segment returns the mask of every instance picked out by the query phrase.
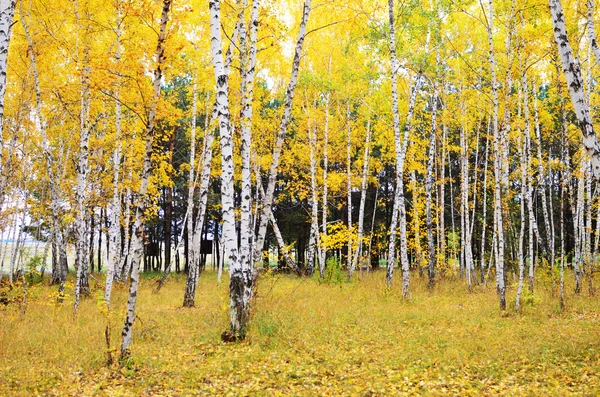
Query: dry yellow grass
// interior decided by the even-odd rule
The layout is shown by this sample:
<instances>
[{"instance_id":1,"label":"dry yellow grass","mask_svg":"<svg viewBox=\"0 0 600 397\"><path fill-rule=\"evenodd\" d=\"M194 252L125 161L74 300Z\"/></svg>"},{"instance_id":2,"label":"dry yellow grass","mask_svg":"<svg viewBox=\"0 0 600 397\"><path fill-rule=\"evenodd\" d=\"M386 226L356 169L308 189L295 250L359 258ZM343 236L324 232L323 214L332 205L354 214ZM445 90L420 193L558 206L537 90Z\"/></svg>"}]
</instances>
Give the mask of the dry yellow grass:
<instances>
[{"instance_id":1,"label":"dry yellow grass","mask_svg":"<svg viewBox=\"0 0 600 397\"><path fill-rule=\"evenodd\" d=\"M223 345L218 335L227 328L228 284L217 285L215 273L209 272L201 275L196 309L181 309L184 276L172 276L159 294L152 294L153 280L145 279L141 286L133 347L133 361L122 367L106 368L105 315L102 310L101 285L80 306L80 314L74 319L70 300L57 307L54 303L54 288L43 286L29 287L26 311L23 315L17 302L0 308L0 395L232 395L511 395L600 395L600 310L598 297L568 295L568 311L559 313L557 298L550 296L550 286L539 282L534 296L519 314L501 315L494 289L479 287L469 295L461 280L442 280L433 292L427 290L423 281L413 279L413 297L403 302L397 290L387 291L383 288L383 273L376 273L360 283L321 284L315 279L300 279L290 276L264 275L260 281L249 337L244 343ZM127 290L118 286L113 298L112 339L114 347L118 346ZM19 298L18 287L8 295Z\"/></svg>"}]
</instances>

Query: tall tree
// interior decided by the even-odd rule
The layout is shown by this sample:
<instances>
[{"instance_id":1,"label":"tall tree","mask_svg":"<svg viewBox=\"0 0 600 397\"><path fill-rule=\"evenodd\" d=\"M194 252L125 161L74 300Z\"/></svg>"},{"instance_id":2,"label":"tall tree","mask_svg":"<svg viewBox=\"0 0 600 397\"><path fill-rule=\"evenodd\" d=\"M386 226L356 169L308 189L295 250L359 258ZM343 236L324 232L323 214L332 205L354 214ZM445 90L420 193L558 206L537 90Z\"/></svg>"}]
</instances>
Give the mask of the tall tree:
<instances>
[{"instance_id":1,"label":"tall tree","mask_svg":"<svg viewBox=\"0 0 600 397\"><path fill-rule=\"evenodd\" d=\"M140 201L137 205L135 211L134 230L131 245L131 266L132 272L130 278L129 292L126 316L123 328L120 355L121 360L127 359L130 355L129 348L132 340L132 336L139 282L139 268L143 253L144 235L144 213L148 204L147 199L148 187L152 169L152 162L153 144L156 127L156 111L161 92L161 82L163 74L163 65L165 61L165 44L167 32L167 25L172 4L172 0L163 0L157 47L154 55L156 64L153 75L153 93L151 98L146 122L144 159L140 187L138 194Z\"/></svg>"}]
</instances>

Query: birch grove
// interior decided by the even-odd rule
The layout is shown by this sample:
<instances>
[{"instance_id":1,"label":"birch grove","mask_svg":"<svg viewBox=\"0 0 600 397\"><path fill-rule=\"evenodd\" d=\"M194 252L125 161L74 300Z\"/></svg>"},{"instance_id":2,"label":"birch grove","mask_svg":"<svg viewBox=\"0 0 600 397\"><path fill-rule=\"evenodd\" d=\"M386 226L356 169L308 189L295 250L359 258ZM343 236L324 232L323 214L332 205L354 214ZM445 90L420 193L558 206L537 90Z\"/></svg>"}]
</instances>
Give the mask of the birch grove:
<instances>
[{"instance_id":1,"label":"birch grove","mask_svg":"<svg viewBox=\"0 0 600 397\"><path fill-rule=\"evenodd\" d=\"M41 0L1 2L0 16L0 288L7 287L7 306L18 300L25 311L36 285L53 285L53 292L44 295L57 309L73 307L78 319L87 318L96 297L101 301L107 356L112 359L115 322L126 299L119 351L122 364L135 355L133 326L139 317L145 338L151 333L152 319L137 304L159 301L177 289L177 302L190 318L214 304L207 292L218 287L222 342L240 342L254 331L267 334L283 327L273 319L262 317L279 279L324 290L333 285L350 294L363 285L376 285L389 301L411 304L454 288L470 302L487 293L493 295L497 312L517 311L526 317L547 293L557 309L564 310L594 297L600 249L599 146L597 141L600 67L594 0L582 5L549 0L547 9L527 1L493 0L446 4L433 0L417 4L388 0L386 6L349 0L341 3L301 1L212 0L202 6L189 1L57 0L52 6ZM220 279L229 272L228 288ZM279 302L296 298L293 291Z\"/></svg>"}]
</instances>

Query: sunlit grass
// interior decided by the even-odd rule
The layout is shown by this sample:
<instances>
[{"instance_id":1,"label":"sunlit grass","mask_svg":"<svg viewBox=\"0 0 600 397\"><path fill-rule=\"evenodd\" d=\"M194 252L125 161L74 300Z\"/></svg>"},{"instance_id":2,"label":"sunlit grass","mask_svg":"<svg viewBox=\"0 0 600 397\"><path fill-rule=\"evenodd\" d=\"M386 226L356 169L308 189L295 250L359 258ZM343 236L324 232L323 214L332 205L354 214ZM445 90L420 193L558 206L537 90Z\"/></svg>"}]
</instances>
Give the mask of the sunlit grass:
<instances>
[{"instance_id":1,"label":"sunlit grass","mask_svg":"<svg viewBox=\"0 0 600 397\"><path fill-rule=\"evenodd\" d=\"M243 343L224 345L219 336L228 323L228 281L218 285L215 272L206 272L200 277L196 309L181 309L185 276L173 275L158 295L152 292L155 280L147 277L142 280L132 349L133 361L124 367L106 368L106 342L103 334L108 320L102 305L102 280L92 281L93 295L82 302L78 316L73 315L72 295L60 307L55 304L55 287L38 286L28 288L28 301L24 315L20 306L20 285L8 293L12 303L0 306L0 395L146 395L279 395L411 395L595 395L600 392L600 316L599 299L585 293L574 297L569 283L566 313L558 311L558 298L551 295L551 283L540 274L534 297L526 302L520 313L500 313L493 281L469 294L463 280L442 279L433 291L427 289L425 281L413 276L411 300L402 301L398 281L393 290L385 290L382 271L351 283L322 284L316 279L300 279L286 275L261 275L248 339ZM111 317L112 347L118 350L127 290L122 286L116 286ZM508 291L513 303L515 288Z\"/></svg>"}]
</instances>

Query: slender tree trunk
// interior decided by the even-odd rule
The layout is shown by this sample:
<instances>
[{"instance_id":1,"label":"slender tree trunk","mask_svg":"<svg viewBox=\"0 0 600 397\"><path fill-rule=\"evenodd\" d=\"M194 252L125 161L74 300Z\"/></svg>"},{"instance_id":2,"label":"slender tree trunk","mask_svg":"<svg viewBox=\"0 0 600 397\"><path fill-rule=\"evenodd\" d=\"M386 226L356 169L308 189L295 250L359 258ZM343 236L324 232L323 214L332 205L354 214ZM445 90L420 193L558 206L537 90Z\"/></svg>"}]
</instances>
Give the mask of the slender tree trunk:
<instances>
[{"instance_id":1,"label":"slender tree trunk","mask_svg":"<svg viewBox=\"0 0 600 397\"><path fill-rule=\"evenodd\" d=\"M148 185L152 167L151 158L153 152L152 148L155 131L155 123L157 103L160 98L160 86L163 73L163 66L165 59L165 44L167 24L172 0L163 0L157 48L155 54L156 66L154 70L153 91L149 109L145 134L145 153L139 195L140 202L137 206L135 215L134 228L131 245L132 252L131 263L132 269L127 306L127 311L122 334L122 340L120 358L124 360L130 356L129 348L131 343L139 280L139 267L143 252L143 243L144 223L143 218L146 205Z\"/></svg>"},{"instance_id":2,"label":"slender tree trunk","mask_svg":"<svg viewBox=\"0 0 600 397\"><path fill-rule=\"evenodd\" d=\"M209 4L210 13L211 41L211 47L217 96L216 105L220 134L220 142L222 158L221 167L221 195L223 226L223 240L227 257L229 261L230 279L230 320L231 336L227 340L243 339L246 333L255 278L254 270L246 266L240 259L240 254L238 245L235 218L233 145L232 128L230 118L228 90L228 77L223 62L221 32L221 5L219 0L211 0ZM224 332L223 339L230 333Z\"/></svg>"},{"instance_id":3,"label":"slender tree trunk","mask_svg":"<svg viewBox=\"0 0 600 397\"><path fill-rule=\"evenodd\" d=\"M211 126L214 119L218 118L216 101L209 121L208 110L206 108L205 125L200 176L200 182L198 190L199 199L196 222L191 234L190 248L189 250L190 256L188 261L189 265L183 304L184 307L193 307L195 304L195 291L197 286L200 270L200 263L201 235L205 223L208 194L210 180L213 151L214 133ZM223 71L228 78L229 75L229 65L231 64L232 50L233 46L230 45L227 52ZM192 197L192 207L188 209L188 219L193 219L193 195ZM233 35L237 35L238 30L237 28ZM192 174L190 174L190 181L192 181ZM193 129L195 137L195 124ZM163 277L163 280L166 276L166 271ZM223 268L219 268L220 273ZM193 222L188 222L188 225Z\"/></svg>"},{"instance_id":4,"label":"slender tree trunk","mask_svg":"<svg viewBox=\"0 0 600 397\"><path fill-rule=\"evenodd\" d=\"M488 34L490 62L490 66L492 77L493 119L494 153L495 151L494 162L495 185L494 194L494 214L495 234L497 237L497 244L498 254L496 257L496 272L497 288L499 295L500 307L501 311L506 309L506 297L504 277L504 247L505 249L502 207L502 180L503 174L502 170L503 166L501 152L502 148L500 147L502 138L498 128L498 90L496 74L495 56L493 43L494 9L492 0L489 0Z\"/></svg>"},{"instance_id":5,"label":"slender tree trunk","mask_svg":"<svg viewBox=\"0 0 600 397\"><path fill-rule=\"evenodd\" d=\"M348 248L347 257L348 278L351 278L354 271L352 259L353 250L352 237L352 194L351 161L352 161L351 140L350 113L350 103L348 103L347 108L346 126L347 130L347 142L346 146L347 156L346 168L347 182L347 217L348 235L347 250Z\"/></svg>"},{"instance_id":6,"label":"slender tree trunk","mask_svg":"<svg viewBox=\"0 0 600 397\"><path fill-rule=\"evenodd\" d=\"M428 287L433 288L435 284L435 263L436 265L433 217L432 211L433 201L432 193L433 194L435 158L436 147L437 125L438 89L434 82L434 88L432 99L432 118L428 152L427 172L425 184L426 196L426 218L428 242Z\"/></svg>"},{"instance_id":7,"label":"slender tree trunk","mask_svg":"<svg viewBox=\"0 0 600 397\"><path fill-rule=\"evenodd\" d=\"M588 34L588 38L592 52L593 52L596 59L596 64L600 64L600 48L597 43L596 36L594 20L594 0L588 0L587 6L588 6L587 22Z\"/></svg>"},{"instance_id":8,"label":"slender tree trunk","mask_svg":"<svg viewBox=\"0 0 600 397\"><path fill-rule=\"evenodd\" d=\"M0 149L4 146L3 132L4 120L4 105L6 89L7 73L7 66L8 52L13 22L16 0L3 0L0 4ZM6 180L3 171L4 161L2 151L0 151L0 179L0 197L4 196L4 191Z\"/></svg>"},{"instance_id":9,"label":"slender tree trunk","mask_svg":"<svg viewBox=\"0 0 600 397\"><path fill-rule=\"evenodd\" d=\"M397 75L400 66L396 54L396 46L394 12L394 0L388 0L388 5L390 28L389 38L392 73L392 110L394 118L394 128L396 171L396 188L394 198L394 205L390 230L390 239L388 251L388 260L386 278L387 287L392 287L393 271L396 261L396 226L400 225L400 250L402 269L402 293L404 298L408 298L409 292L409 268L406 237L406 210L404 200L404 185L403 181L404 163L414 108L417 92L419 88L421 77L420 72L416 77L414 85L411 90L407 118L404 130L404 137L400 133L400 121L398 107L398 98Z\"/></svg>"},{"instance_id":10,"label":"slender tree trunk","mask_svg":"<svg viewBox=\"0 0 600 397\"><path fill-rule=\"evenodd\" d=\"M446 242L445 219L445 184L446 186L445 175L446 149L446 138L447 132L445 123L442 122L442 133L440 141L439 172L439 186L438 191L439 195L438 208L439 211L438 220L439 227L438 234L439 251L440 261L446 261Z\"/></svg>"},{"instance_id":11,"label":"slender tree trunk","mask_svg":"<svg viewBox=\"0 0 600 397\"><path fill-rule=\"evenodd\" d=\"M194 207L194 197L196 186L195 168L196 142L197 110L197 77L195 74L194 77L192 92L192 112L191 121L190 144L190 167L188 175L188 188L187 207L186 211L187 217L187 242L188 252L187 250L188 278L189 278L190 265L194 262L194 258L195 252L193 243L194 231L193 211Z\"/></svg>"},{"instance_id":12,"label":"slender tree trunk","mask_svg":"<svg viewBox=\"0 0 600 397\"><path fill-rule=\"evenodd\" d=\"M467 127L463 124L460 129L461 163L461 211L462 227L461 235L463 242L463 250L464 260L463 264L466 274L468 290L472 292L473 275L472 277L473 262L471 246L470 219L469 196L469 182L468 159L468 138L466 129ZM465 114L467 110L463 109L463 114Z\"/></svg>"},{"instance_id":13,"label":"slender tree trunk","mask_svg":"<svg viewBox=\"0 0 600 397\"><path fill-rule=\"evenodd\" d=\"M355 270L360 258L363 256L363 240L364 218L368 181L370 154L371 130L371 125L370 120L367 120L367 126L363 159L363 165L361 185L361 197L359 207L359 215L357 231L357 246L354 255L352 266L352 271ZM352 277L352 273L350 273L348 277Z\"/></svg>"},{"instance_id":14,"label":"slender tree trunk","mask_svg":"<svg viewBox=\"0 0 600 397\"><path fill-rule=\"evenodd\" d=\"M311 0L305 0L303 8L303 13L295 49L290 80L286 91L284 109L279 129L268 177L268 182L265 197L262 203L261 217L254 249L254 262L259 263L262 258L262 252L266 235L267 225L269 221L268 212L270 210L265 207L271 207L273 202L276 177L281 154L286 136L289 122L291 118L291 112L295 90L297 85L299 68L306 31L306 27L311 7Z\"/></svg>"},{"instance_id":15,"label":"slender tree trunk","mask_svg":"<svg viewBox=\"0 0 600 397\"><path fill-rule=\"evenodd\" d=\"M544 220L544 224L546 231L547 246L549 253L549 258L551 269L554 269L555 263L555 242L554 229L550 222L551 212L548 211L548 204L546 194L546 179L542 153L542 143L537 100L537 84L533 84L534 110L534 120L537 145L538 175L538 179L539 189L542 201L542 209Z\"/></svg>"},{"instance_id":16,"label":"slender tree trunk","mask_svg":"<svg viewBox=\"0 0 600 397\"><path fill-rule=\"evenodd\" d=\"M89 144L91 129L89 121L90 105L90 79L91 69L89 65L90 49L88 40L90 32L86 25L84 35L82 68L81 73L79 128L80 135L79 140L79 150L76 169L77 177L76 202L77 206L76 227L76 259L77 273L75 287L75 297L74 310L77 311L81 295L90 296L90 291L88 276L89 272L88 242L88 230L86 222L88 212L86 200L87 192L89 153ZM78 26L77 48L79 45L79 38L81 26L81 19L78 0L76 7L76 15ZM84 16L87 20L87 3L84 3Z\"/></svg>"},{"instance_id":17,"label":"slender tree trunk","mask_svg":"<svg viewBox=\"0 0 600 397\"><path fill-rule=\"evenodd\" d=\"M577 196L575 206L574 232L575 236L575 252L573 260L573 263L575 275L575 293L578 294L581 292L581 284L583 261L584 239L584 225L583 221L584 217L584 211L585 169L585 165L581 164L580 176L577 177Z\"/></svg>"},{"instance_id":18,"label":"slender tree trunk","mask_svg":"<svg viewBox=\"0 0 600 397\"><path fill-rule=\"evenodd\" d=\"M195 304L195 292L200 271L200 262L201 232L204 226L206 215L206 211L211 170L211 166L213 150L214 134L211 128L207 127L205 130L204 143L202 154L202 165L200 178L198 212L192 235L191 251L191 258L189 264L188 275L186 283L186 288L183 305L185 307L193 307ZM188 212L189 219L193 217L193 212Z\"/></svg>"},{"instance_id":19,"label":"slender tree trunk","mask_svg":"<svg viewBox=\"0 0 600 397\"><path fill-rule=\"evenodd\" d=\"M131 212L132 194L130 184L128 183L125 196L125 216L124 225L125 223L124 231L125 237L124 239L125 243L124 252L121 258L121 262L119 266L120 270L120 277L121 282L125 282L128 278L130 274L131 268L131 235L130 231L131 223ZM132 170L130 167L129 172L128 181L132 181Z\"/></svg>"},{"instance_id":20,"label":"slender tree trunk","mask_svg":"<svg viewBox=\"0 0 600 397\"><path fill-rule=\"evenodd\" d=\"M565 188L564 184L566 183L564 171L561 171L562 177L560 180L560 250L561 256L559 289L560 309L564 311L565 309L564 280L565 254L565 227L564 222L565 200ZM565 136L567 131L564 127L565 121L563 125L561 140L561 163L562 167L566 167L566 153ZM562 119L565 119L564 115Z\"/></svg>"},{"instance_id":21,"label":"slender tree trunk","mask_svg":"<svg viewBox=\"0 0 600 397\"><path fill-rule=\"evenodd\" d=\"M311 177L311 225L306 269L307 275L311 275L314 271L314 264L317 251L318 249L320 253L318 222L318 201L317 194L316 171L316 161L314 152L316 147L316 137L311 124L310 113L307 100L307 128L309 149ZM323 262L323 258L319 258L319 263ZM321 277L325 276L321 271Z\"/></svg>"},{"instance_id":22,"label":"slender tree trunk","mask_svg":"<svg viewBox=\"0 0 600 397\"><path fill-rule=\"evenodd\" d=\"M524 156L526 171L526 198L528 213L528 223L529 227L528 232L528 284L529 292L533 294L534 288L534 266L535 262L534 251L534 231L538 238L541 247L541 239L534 214L533 191L533 179L531 167L531 144L530 121L528 87L527 79L525 71L522 71L522 78L523 101L524 117Z\"/></svg>"},{"instance_id":23,"label":"slender tree trunk","mask_svg":"<svg viewBox=\"0 0 600 397\"><path fill-rule=\"evenodd\" d=\"M42 148L46 171L49 177L51 203L50 204L52 223L52 231L53 239L58 249L58 260L52 271L52 284L59 284L59 293L64 290L64 286L66 281L68 270L66 254L62 229L60 225L61 212L60 203L60 192L58 184L58 176L61 172L55 172L54 165L55 162L50 151L50 142L47 136L46 129L46 123L43 114L42 109L41 91L33 40L29 31L29 27L26 21L26 16L23 11L21 2L20 14L28 45L28 52L34 79L35 95L34 123L37 131L40 132L42 140ZM58 168L62 168L63 164L58 164Z\"/></svg>"},{"instance_id":24,"label":"slender tree trunk","mask_svg":"<svg viewBox=\"0 0 600 397\"><path fill-rule=\"evenodd\" d=\"M107 264L105 291L104 297L107 309L110 309L111 294L113 281L116 277L117 266L120 262L121 224L121 197L119 189L119 184L122 155L122 114L120 98L120 86L121 82L120 73L117 73L117 81L115 89L115 139L112 159L113 165L113 194L111 206L111 222L109 232L110 243L109 258ZM120 69L121 51L121 38L123 31L122 23L123 19L122 0L117 0L116 39L117 39L115 57L116 67Z\"/></svg>"},{"instance_id":25,"label":"slender tree trunk","mask_svg":"<svg viewBox=\"0 0 600 397\"><path fill-rule=\"evenodd\" d=\"M525 217L525 208L526 200L524 199L527 195L526 190L528 188L527 183L527 167L525 151L525 140L523 134L519 136L520 172L521 170L520 207L520 222L519 245L519 250L518 254L519 260L519 279L516 297L516 306L515 304L516 311L520 311L520 301L523 287L524 271L524 263L525 257L524 246L525 226L526 222Z\"/></svg>"},{"instance_id":26,"label":"slender tree trunk","mask_svg":"<svg viewBox=\"0 0 600 397\"><path fill-rule=\"evenodd\" d=\"M490 123L488 118L488 124L486 141L486 145L484 157L483 186L482 184L483 191L482 208L482 221L481 244L480 253L481 257L480 259L481 263L480 267L481 269L481 281L485 287L487 286L485 272L486 265L485 262L486 235L487 221L487 193L488 189L487 184L488 168L489 146L489 141Z\"/></svg>"},{"instance_id":27,"label":"slender tree trunk","mask_svg":"<svg viewBox=\"0 0 600 397\"><path fill-rule=\"evenodd\" d=\"M252 226L252 197L251 158L252 126L254 91L254 84L256 60L256 51L259 0L254 0L249 25L250 36L248 41L247 30L245 24L244 11L247 6L247 0L241 0L240 23L239 33L240 49L241 106L240 116L241 132L241 145L240 149L242 161L241 216L240 225L240 233L241 237L240 248L240 260L244 268L252 268L254 264L252 246L253 231Z\"/></svg>"},{"instance_id":28,"label":"slender tree trunk","mask_svg":"<svg viewBox=\"0 0 600 397\"><path fill-rule=\"evenodd\" d=\"M329 136L329 116L330 94L325 94L325 118L324 131L323 154L323 192L322 215L322 235L323 237L327 236L328 199L328 158ZM320 259L320 276L322 280L325 275L325 269L327 257L327 247L321 244L319 257Z\"/></svg>"}]
</instances>

